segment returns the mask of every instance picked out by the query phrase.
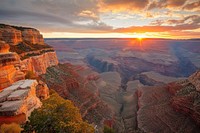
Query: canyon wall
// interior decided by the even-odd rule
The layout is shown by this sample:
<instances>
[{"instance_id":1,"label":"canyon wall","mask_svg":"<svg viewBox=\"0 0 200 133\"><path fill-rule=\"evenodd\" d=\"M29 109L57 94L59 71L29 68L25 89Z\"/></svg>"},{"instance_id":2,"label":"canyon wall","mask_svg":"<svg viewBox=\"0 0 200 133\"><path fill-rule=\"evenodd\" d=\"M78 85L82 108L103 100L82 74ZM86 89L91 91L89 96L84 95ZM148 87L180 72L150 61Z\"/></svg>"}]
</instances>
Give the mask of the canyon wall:
<instances>
[{"instance_id":1,"label":"canyon wall","mask_svg":"<svg viewBox=\"0 0 200 133\"><path fill-rule=\"evenodd\" d=\"M38 30L32 28L20 27L12 26L8 25L0 24L0 40L2 40L11 45L16 45L24 41L28 43L35 44L39 44L44 45L44 41L43 37Z\"/></svg>"},{"instance_id":2,"label":"canyon wall","mask_svg":"<svg viewBox=\"0 0 200 133\"><path fill-rule=\"evenodd\" d=\"M38 75L46 73L46 69L51 66L57 65L58 63L57 57L55 51L51 47L44 43L44 40L42 36L39 31L31 28L18 27L0 24L0 124L5 123L10 123L15 122L21 124L28 120L28 117L34 109L41 106L41 101L39 100L45 99L49 97L49 90L46 84L41 81L37 82L36 80L25 79L25 75L32 71L34 75L38 76ZM26 78L32 78L27 76Z\"/></svg>"},{"instance_id":3,"label":"canyon wall","mask_svg":"<svg viewBox=\"0 0 200 133\"><path fill-rule=\"evenodd\" d=\"M17 81L25 78L25 74L29 71L31 71L37 75L43 74L45 73L47 68L58 64L58 62L56 54L53 48L52 48L48 45L44 43L44 40L42 36L38 30L32 28L20 27L12 26L8 25L0 24L0 71L1 69L0 78L0 90L11 85L13 83Z\"/></svg>"},{"instance_id":4,"label":"canyon wall","mask_svg":"<svg viewBox=\"0 0 200 133\"><path fill-rule=\"evenodd\" d=\"M13 52L9 52L9 50L10 46L6 43L2 41L0 41L0 90L2 90L4 88L9 86L16 81L21 80L19 79L24 79L24 74L18 69L17 65L20 64L20 60L18 55L17 54Z\"/></svg>"},{"instance_id":5,"label":"canyon wall","mask_svg":"<svg viewBox=\"0 0 200 133\"><path fill-rule=\"evenodd\" d=\"M22 70L26 70L35 72L36 75L45 74L48 67L57 65L58 63L57 57L55 52L49 52L39 55L30 57L21 61L21 68Z\"/></svg>"}]
</instances>

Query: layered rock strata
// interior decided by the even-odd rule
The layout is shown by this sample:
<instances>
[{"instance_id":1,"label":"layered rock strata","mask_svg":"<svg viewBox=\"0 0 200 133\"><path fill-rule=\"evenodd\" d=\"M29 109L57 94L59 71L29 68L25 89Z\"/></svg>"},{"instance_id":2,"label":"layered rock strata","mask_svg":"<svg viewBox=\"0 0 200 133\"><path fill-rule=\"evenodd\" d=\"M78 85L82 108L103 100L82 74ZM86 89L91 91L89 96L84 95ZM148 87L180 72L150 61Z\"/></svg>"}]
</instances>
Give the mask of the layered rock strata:
<instances>
[{"instance_id":1,"label":"layered rock strata","mask_svg":"<svg viewBox=\"0 0 200 133\"><path fill-rule=\"evenodd\" d=\"M7 87L16 81L23 79L24 79L24 73L20 71L20 70L15 67L18 67L20 63L20 61L19 57L16 53L12 52L9 52L9 50L10 46L6 43L2 41L0 41L0 72L1 72L0 75L0 90L6 87Z\"/></svg>"},{"instance_id":2,"label":"layered rock strata","mask_svg":"<svg viewBox=\"0 0 200 133\"><path fill-rule=\"evenodd\" d=\"M0 93L0 123L9 123L14 122L21 123L25 122L32 111L36 108L40 107L41 105L41 103L39 99L36 95L36 88L37 84L38 84L36 80L21 80L17 82L6 88L2 91Z\"/></svg>"},{"instance_id":3,"label":"layered rock strata","mask_svg":"<svg viewBox=\"0 0 200 133\"><path fill-rule=\"evenodd\" d=\"M81 113L84 120L86 120L90 123L95 123L93 124L98 125L98 129L103 129L103 121L106 120L112 120L112 115L113 117L112 111L105 102L104 102L100 99L97 87L92 79L99 79L97 78L91 78L91 75L89 79L90 80L86 80L75 71L74 72L75 67L69 64L58 64L60 65L48 68L46 74L42 75L41 76L42 80L46 82L49 87L54 89L61 96L70 100L74 102L77 107L79 107Z\"/></svg>"},{"instance_id":4,"label":"layered rock strata","mask_svg":"<svg viewBox=\"0 0 200 133\"><path fill-rule=\"evenodd\" d=\"M12 26L8 25L0 24L0 40L2 40L11 45L15 45L19 44L19 43L24 41L28 43L35 44L37 44L44 45L44 41L43 37L38 30L32 28L20 27Z\"/></svg>"}]
</instances>

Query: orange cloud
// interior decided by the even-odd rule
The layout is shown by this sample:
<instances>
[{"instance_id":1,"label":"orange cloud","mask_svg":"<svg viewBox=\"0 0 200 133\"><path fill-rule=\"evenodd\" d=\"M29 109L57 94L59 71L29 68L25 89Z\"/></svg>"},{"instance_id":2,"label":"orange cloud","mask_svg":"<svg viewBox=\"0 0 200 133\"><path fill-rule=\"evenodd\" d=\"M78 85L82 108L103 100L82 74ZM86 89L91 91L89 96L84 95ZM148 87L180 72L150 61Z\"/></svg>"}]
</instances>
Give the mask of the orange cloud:
<instances>
[{"instance_id":1,"label":"orange cloud","mask_svg":"<svg viewBox=\"0 0 200 133\"><path fill-rule=\"evenodd\" d=\"M187 24L182 24L184 25L170 26L143 26L137 27L139 26L133 26L125 28L122 28L114 29L115 32L130 33L136 32L140 33L149 32L166 32L175 31L180 30L178 31L187 30L191 30L198 29L199 27L199 25Z\"/></svg>"},{"instance_id":2,"label":"orange cloud","mask_svg":"<svg viewBox=\"0 0 200 133\"><path fill-rule=\"evenodd\" d=\"M150 0L101 0L99 3L100 11L104 12L109 11L117 12L124 11L137 11L143 9L148 5L149 1Z\"/></svg>"},{"instance_id":3,"label":"orange cloud","mask_svg":"<svg viewBox=\"0 0 200 133\"><path fill-rule=\"evenodd\" d=\"M183 8L183 9L190 10L196 10L200 11L200 1L196 1L196 2L186 4Z\"/></svg>"},{"instance_id":4,"label":"orange cloud","mask_svg":"<svg viewBox=\"0 0 200 133\"><path fill-rule=\"evenodd\" d=\"M151 10L157 8L175 8L183 6L187 1L188 0L161 0L157 1L159 0L155 0L149 4L148 9Z\"/></svg>"}]
</instances>

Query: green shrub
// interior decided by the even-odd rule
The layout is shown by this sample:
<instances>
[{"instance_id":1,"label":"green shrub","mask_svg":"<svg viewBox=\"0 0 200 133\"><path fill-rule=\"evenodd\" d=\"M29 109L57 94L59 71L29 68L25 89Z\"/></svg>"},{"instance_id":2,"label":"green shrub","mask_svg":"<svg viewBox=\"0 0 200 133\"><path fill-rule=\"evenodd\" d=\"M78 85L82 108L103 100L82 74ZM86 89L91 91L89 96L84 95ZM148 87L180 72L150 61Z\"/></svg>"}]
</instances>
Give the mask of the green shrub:
<instances>
[{"instance_id":1,"label":"green shrub","mask_svg":"<svg viewBox=\"0 0 200 133\"><path fill-rule=\"evenodd\" d=\"M94 132L94 128L90 125L82 120L82 118L78 108L75 107L71 101L61 98L57 93L53 92L50 97L49 99L43 101L43 103L42 107L32 112L31 116L29 118L30 121L25 124L24 127L24 131L22 132L31 132L35 131L37 133L64 133L92 133Z\"/></svg>"}]
</instances>

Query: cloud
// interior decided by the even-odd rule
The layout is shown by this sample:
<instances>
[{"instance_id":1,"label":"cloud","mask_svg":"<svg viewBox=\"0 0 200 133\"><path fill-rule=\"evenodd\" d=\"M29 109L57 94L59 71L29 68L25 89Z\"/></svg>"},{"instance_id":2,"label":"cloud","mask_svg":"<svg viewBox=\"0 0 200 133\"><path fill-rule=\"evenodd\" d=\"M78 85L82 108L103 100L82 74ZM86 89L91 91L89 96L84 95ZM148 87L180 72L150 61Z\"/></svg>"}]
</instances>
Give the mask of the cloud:
<instances>
[{"instance_id":1,"label":"cloud","mask_svg":"<svg viewBox=\"0 0 200 133\"><path fill-rule=\"evenodd\" d=\"M163 25L172 25L176 26L177 25L190 24L197 25L197 27L200 23L200 16L198 15L189 15L191 16L187 16L180 19L175 19L161 20L156 20L150 23L150 25L158 26Z\"/></svg>"},{"instance_id":2,"label":"cloud","mask_svg":"<svg viewBox=\"0 0 200 133\"><path fill-rule=\"evenodd\" d=\"M20 24L25 26L29 26L29 25L46 31L50 31L52 29L53 31L57 29L59 30L66 29L64 30L69 30L74 29L74 32L75 31L79 30L77 28L89 29L88 25L93 21L97 23L101 21L99 19L98 4L98 0L27 0L29 1L23 0L17 0L19 1L11 0L1 0L0 9L0 22L3 23L13 24L16 25ZM95 28L94 26L91 28Z\"/></svg>"},{"instance_id":3,"label":"cloud","mask_svg":"<svg viewBox=\"0 0 200 133\"><path fill-rule=\"evenodd\" d=\"M161 21L157 20L155 21L154 25L146 26L133 26L125 28L120 28L113 30L116 32L130 33L135 32L143 33L146 32L164 32L179 31L190 30L194 30L200 28L200 16L196 15L192 15L192 16L185 17L184 19L180 20L169 20L165 21L159 20ZM169 25L162 25L164 24L171 24Z\"/></svg>"},{"instance_id":4,"label":"cloud","mask_svg":"<svg viewBox=\"0 0 200 133\"><path fill-rule=\"evenodd\" d=\"M189 3L185 5L184 5L183 9L186 10L195 10L200 11L200 1L196 1L196 2Z\"/></svg>"},{"instance_id":5,"label":"cloud","mask_svg":"<svg viewBox=\"0 0 200 133\"><path fill-rule=\"evenodd\" d=\"M151 2L148 7L148 10L151 10L157 8L178 8L184 5L187 1L188 0L155 0Z\"/></svg>"},{"instance_id":6,"label":"cloud","mask_svg":"<svg viewBox=\"0 0 200 133\"><path fill-rule=\"evenodd\" d=\"M100 5L99 3L100 9L100 11L104 11L102 12L109 11L115 12L128 11L136 11L144 9L148 4L149 2L149 0L100 0Z\"/></svg>"},{"instance_id":7,"label":"cloud","mask_svg":"<svg viewBox=\"0 0 200 133\"><path fill-rule=\"evenodd\" d=\"M177 21L177 19L173 19L167 20L167 22L165 23L170 24L177 25L186 23L198 25L200 22L200 16L196 15L190 15L192 16L188 16L182 19L178 19Z\"/></svg>"}]
</instances>

